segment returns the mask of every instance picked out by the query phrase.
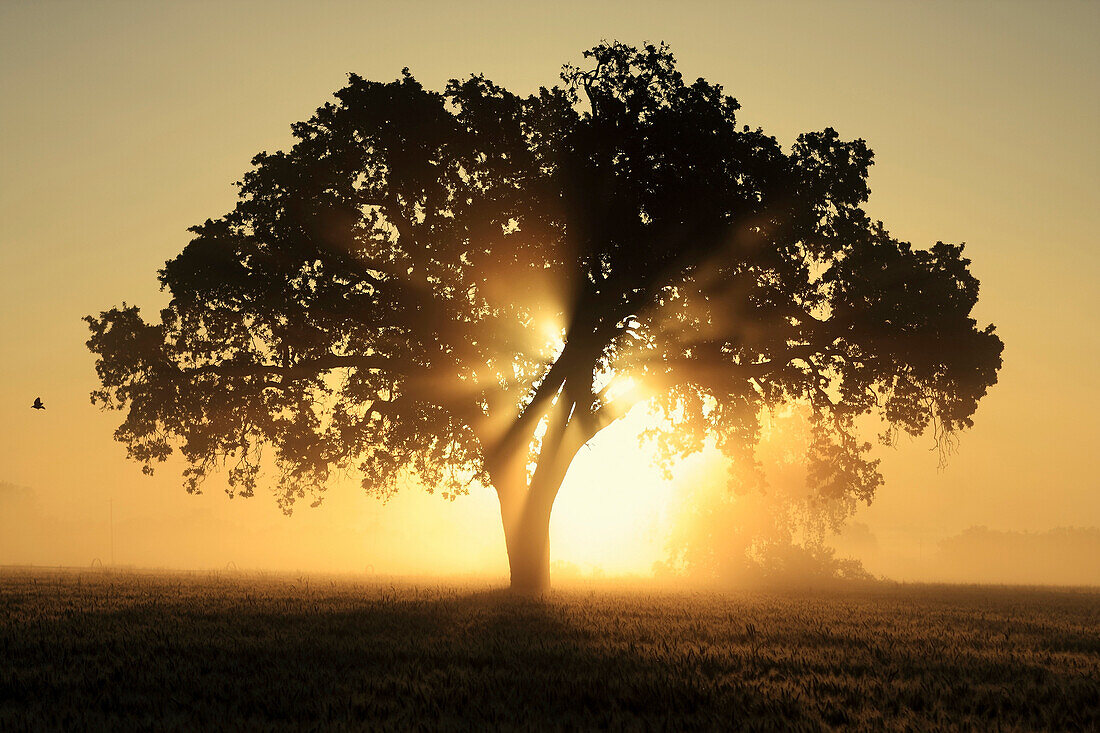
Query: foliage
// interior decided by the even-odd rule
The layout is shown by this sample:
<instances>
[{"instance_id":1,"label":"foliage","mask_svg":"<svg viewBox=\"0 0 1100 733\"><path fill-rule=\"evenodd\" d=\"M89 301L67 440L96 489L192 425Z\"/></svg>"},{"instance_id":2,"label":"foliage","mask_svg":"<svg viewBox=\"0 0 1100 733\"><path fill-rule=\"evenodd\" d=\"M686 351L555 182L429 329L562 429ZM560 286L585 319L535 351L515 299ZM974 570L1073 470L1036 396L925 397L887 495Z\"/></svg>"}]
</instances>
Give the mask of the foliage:
<instances>
[{"instance_id":1,"label":"foliage","mask_svg":"<svg viewBox=\"0 0 1100 733\"><path fill-rule=\"evenodd\" d=\"M350 578L223 575L142 576L111 573L4 570L0 578L0 729L363 729L621 729L824 730L838 727L883 730L1088 730L1097 721L1100 662L1096 593L1009 588L883 587L840 594L739 595L576 588L536 603L475 587L366 583Z\"/></svg>"},{"instance_id":2,"label":"foliage","mask_svg":"<svg viewBox=\"0 0 1100 733\"><path fill-rule=\"evenodd\" d=\"M807 475L814 468L806 458L806 446L814 440L815 429L812 410L805 405L792 405L780 411L761 414L762 433L755 452L757 461L754 465L725 460L727 476L723 479L719 470L681 483L682 496L670 536L667 571L680 570L692 578L716 580L734 585L781 584L829 580L871 579L858 560L838 558L828 542L857 508L857 500L849 494L825 497L814 491Z\"/></svg>"},{"instance_id":3,"label":"foliage","mask_svg":"<svg viewBox=\"0 0 1100 733\"><path fill-rule=\"evenodd\" d=\"M551 505L572 457L595 433L645 400L668 418L654 442L663 461L700 450L709 437L724 452L750 465L762 410L800 399L812 406L814 429L807 456L811 486L822 498L870 499L883 477L852 426L863 413L878 412L894 429L945 437L966 426L1000 366L1001 340L970 316L979 290L960 245L940 243L923 250L896 239L864 212L872 154L863 139L845 140L832 128L800 135L788 152L765 131L737 124L738 103L716 83L684 80L668 47L604 43L585 53L585 67L565 66L559 85L520 97L480 75L450 82L442 93L425 89L409 72L385 84L355 76L308 120L293 125L294 145L287 151L258 154L239 185L239 200L232 212L192 228L195 237L159 274L172 300L154 323L126 304L88 319L101 384L92 401L126 413L116 436L148 471L178 446L188 463L186 486L196 492L209 470L227 463L230 490L249 496L257 486L265 445L276 469L276 497L285 510L306 496L316 500L335 470L359 469L366 490L387 497L407 475L452 497L474 482L491 483L500 495L507 536L545 531Z\"/></svg>"}]
</instances>

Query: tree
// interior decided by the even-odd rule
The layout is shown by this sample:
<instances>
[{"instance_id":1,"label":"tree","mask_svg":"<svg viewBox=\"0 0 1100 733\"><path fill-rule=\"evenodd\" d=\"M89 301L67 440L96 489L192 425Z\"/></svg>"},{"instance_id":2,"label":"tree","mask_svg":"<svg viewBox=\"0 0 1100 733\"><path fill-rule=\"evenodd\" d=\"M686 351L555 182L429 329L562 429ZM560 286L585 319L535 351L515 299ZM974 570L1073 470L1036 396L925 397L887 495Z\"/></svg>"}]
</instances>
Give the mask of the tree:
<instances>
[{"instance_id":1,"label":"tree","mask_svg":"<svg viewBox=\"0 0 1100 733\"><path fill-rule=\"evenodd\" d=\"M761 416L761 433L754 452L755 464L734 463L728 466L728 476L712 475L682 484L683 499L673 520L668 544L669 556L663 567L669 573L677 571L698 579L741 585L760 583L779 584L871 579L858 559L837 557L828 539L840 531L858 506L851 494L824 497L807 490L807 468L804 448L812 441L813 413L803 401L777 411L764 410Z\"/></svg>"},{"instance_id":2,"label":"tree","mask_svg":"<svg viewBox=\"0 0 1100 733\"><path fill-rule=\"evenodd\" d=\"M969 315L979 290L960 246L940 243L925 251L896 240L863 212L872 154L863 140L843 141L833 129L801 135L788 154L763 130L737 126L738 102L707 80L685 83L667 46L603 44L585 53L586 68L564 66L559 85L522 98L480 76L450 82L443 93L426 90L405 70L398 80L380 84L352 75L335 100L291 128L296 141L290 151L256 155L231 213L192 228L194 239L158 273L172 300L153 324L125 303L88 320L99 380L92 402L127 412L116 436L148 473L177 446L186 460L185 484L192 493L217 465L228 465L228 491L251 496L267 464L284 511L308 495L316 504L334 473L358 468L366 491L388 497L408 475L452 498L474 483L493 486L499 497L513 589L538 592L549 584L549 513L574 454L593 436L643 400L668 418L657 440L661 460L698 450L709 435L723 451L751 463L760 409L799 397L809 401L815 414L811 479L820 495L870 498L882 477L853 428L857 416L876 411L895 429L946 436L969 425L979 399L996 379L1002 342Z\"/></svg>"}]
</instances>

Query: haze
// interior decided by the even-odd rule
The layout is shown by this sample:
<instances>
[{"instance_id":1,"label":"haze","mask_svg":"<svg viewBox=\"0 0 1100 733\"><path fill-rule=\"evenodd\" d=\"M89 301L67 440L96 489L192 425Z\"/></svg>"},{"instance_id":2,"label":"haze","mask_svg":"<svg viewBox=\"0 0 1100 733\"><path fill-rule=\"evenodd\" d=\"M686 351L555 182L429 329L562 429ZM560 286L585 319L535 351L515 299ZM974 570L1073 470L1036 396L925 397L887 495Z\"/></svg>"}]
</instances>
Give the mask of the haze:
<instances>
[{"instance_id":1,"label":"haze","mask_svg":"<svg viewBox=\"0 0 1100 733\"><path fill-rule=\"evenodd\" d=\"M284 517L269 496L228 500L215 479L198 498L184 494L175 461L147 479L111 438L117 415L98 413L87 398L96 381L81 317L125 300L152 313L165 302L154 273L190 239L186 228L231 209L237 181L256 152L288 146L290 123L306 118L354 73L389 81L406 65L428 88L441 88L449 78L481 73L519 93L556 82L560 67L603 38L668 41L685 75L722 83L743 104L742 119L790 144L799 132L834 126L844 138L864 137L876 153L868 212L914 245L963 240L983 289L976 317L995 324L1006 346L1000 378L942 470L928 440L905 441L882 455L886 485L835 543L877 575L910 580L1100 583L1097 382L1100 252L1096 129L1100 129L1100 7L1093 3L989 3L679 4L558 4L542 10L511 4L283 4L6 3L0 12L0 563L87 565L94 559L138 566L267 568L392 573L508 573L496 499L487 491L448 502L412 486L386 505L363 496L354 479L332 489L323 505ZM563 572L648 575L665 553L685 496L720 473L711 454L689 461L666 481L633 440L645 417L632 415L582 450L555 505L551 535L553 557ZM28 409L36 395L48 406L44 413Z\"/></svg>"}]
</instances>

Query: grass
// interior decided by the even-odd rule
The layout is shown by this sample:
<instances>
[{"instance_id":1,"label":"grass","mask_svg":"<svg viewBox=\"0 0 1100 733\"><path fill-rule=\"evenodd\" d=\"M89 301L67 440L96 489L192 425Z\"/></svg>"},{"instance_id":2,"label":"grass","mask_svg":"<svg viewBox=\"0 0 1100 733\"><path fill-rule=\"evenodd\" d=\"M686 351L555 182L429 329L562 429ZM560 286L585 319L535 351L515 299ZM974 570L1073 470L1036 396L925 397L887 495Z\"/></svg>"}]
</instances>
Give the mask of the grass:
<instances>
[{"instance_id":1,"label":"grass","mask_svg":"<svg viewBox=\"0 0 1100 733\"><path fill-rule=\"evenodd\" d=\"M1100 594L1085 591L974 587L887 586L828 592L754 593L681 592L593 586L559 590L544 601L516 599L486 586L374 582L346 578L6 569L0 572L0 730L136 728L328 729L333 728L612 728L817 730L841 726L876 729L991 729L1091 730L1100 723Z\"/></svg>"}]
</instances>

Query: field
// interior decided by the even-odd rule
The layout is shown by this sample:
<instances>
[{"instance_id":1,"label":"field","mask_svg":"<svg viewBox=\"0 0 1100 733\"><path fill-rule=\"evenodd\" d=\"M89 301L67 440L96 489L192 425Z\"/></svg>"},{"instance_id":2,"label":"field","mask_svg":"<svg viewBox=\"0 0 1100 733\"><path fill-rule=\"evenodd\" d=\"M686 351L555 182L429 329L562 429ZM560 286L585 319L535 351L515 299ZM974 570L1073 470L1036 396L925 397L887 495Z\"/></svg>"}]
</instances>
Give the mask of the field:
<instances>
[{"instance_id":1,"label":"field","mask_svg":"<svg viewBox=\"0 0 1100 733\"><path fill-rule=\"evenodd\" d=\"M506 728L821 729L830 728L1095 730L1100 720L1100 595L1087 591L893 585L829 591L715 593L602 586L565 588L542 601L516 599L482 584L455 585L309 576L268 576L228 573L158 575L94 570L0 570L0 730L115 728Z\"/></svg>"}]
</instances>

